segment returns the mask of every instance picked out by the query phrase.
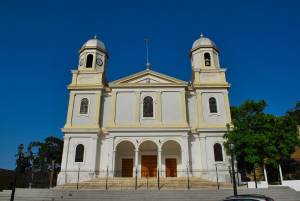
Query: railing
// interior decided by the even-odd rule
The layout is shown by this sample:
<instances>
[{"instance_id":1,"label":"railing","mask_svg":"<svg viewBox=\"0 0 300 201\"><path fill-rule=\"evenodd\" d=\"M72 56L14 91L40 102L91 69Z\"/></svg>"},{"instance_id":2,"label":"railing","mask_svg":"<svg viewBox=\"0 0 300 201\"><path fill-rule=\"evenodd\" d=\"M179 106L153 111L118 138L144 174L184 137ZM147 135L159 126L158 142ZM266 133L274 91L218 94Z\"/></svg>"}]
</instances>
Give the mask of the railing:
<instances>
[{"instance_id":1,"label":"railing","mask_svg":"<svg viewBox=\"0 0 300 201\"><path fill-rule=\"evenodd\" d=\"M60 174L58 184L64 184L60 187L67 188L74 188L78 189L89 188L94 188L107 190L112 189L155 189L159 190L164 189L184 189L191 190L189 189L212 188L216 189L227 188L231 188L232 179L229 170L220 169L206 170L188 170L190 169L182 170L161 170L157 168L147 170L140 170L136 169L128 170L117 170L111 171L108 169L94 172L81 170L73 171L65 171ZM236 178L240 178L237 173Z\"/></svg>"},{"instance_id":2,"label":"railing","mask_svg":"<svg viewBox=\"0 0 300 201\"><path fill-rule=\"evenodd\" d=\"M83 167L72 170L51 173L51 171L26 171L17 175L17 182L16 186L19 188L50 188L57 185L63 188L67 188L68 187L76 189L88 188L91 187L91 183L95 181L94 187L105 190L114 189L156 189L158 190L171 188L192 189L198 189L204 186L217 189L227 188L231 188L232 180L232 174L230 168L220 166L216 166L215 168L208 170L182 169L162 169L156 168L139 170L134 168L125 170L119 169L112 170L108 169L97 171L91 171L87 170ZM281 165L282 169L283 179L286 180L299 179L299 163L284 165L286 164ZM11 189L15 172L13 171L0 175L0 189ZM244 171L236 173L237 186L245 185L247 181L255 181L253 172ZM260 174L257 170L256 178L257 182L265 180L262 170ZM267 168L268 179L271 180L272 176Z\"/></svg>"}]
</instances>

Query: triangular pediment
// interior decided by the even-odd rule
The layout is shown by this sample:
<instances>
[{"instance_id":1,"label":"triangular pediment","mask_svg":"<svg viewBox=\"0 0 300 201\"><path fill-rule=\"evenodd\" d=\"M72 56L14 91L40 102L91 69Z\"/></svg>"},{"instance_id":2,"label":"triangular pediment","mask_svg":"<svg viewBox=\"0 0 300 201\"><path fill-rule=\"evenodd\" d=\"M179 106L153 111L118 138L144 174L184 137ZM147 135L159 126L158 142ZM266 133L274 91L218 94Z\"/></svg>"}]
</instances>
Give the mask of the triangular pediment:
<instances>
[{"instance_id":1,"label":"triangular pediment","mask_svg":"<svg viewBox=\"0 0 300 201\"><path fill-rule=\"evenodd\" d=\"M126 85L167 85L184 85L188 84L184 81L171 77L167 75L150 70L145 70L138 73L131 75L125 77L109 83L110 86L116 86L121 85L119 86Z\"/></svg>"}]
</instances>

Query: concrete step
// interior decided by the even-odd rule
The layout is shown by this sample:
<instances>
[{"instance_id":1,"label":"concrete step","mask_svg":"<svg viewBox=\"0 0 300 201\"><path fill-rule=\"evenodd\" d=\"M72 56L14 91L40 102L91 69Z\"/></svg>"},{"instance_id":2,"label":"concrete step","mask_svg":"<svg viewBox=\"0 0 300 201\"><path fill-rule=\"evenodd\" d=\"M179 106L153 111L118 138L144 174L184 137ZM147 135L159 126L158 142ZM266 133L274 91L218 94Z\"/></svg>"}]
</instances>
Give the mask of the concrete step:
<instances>
[{"instance_id":1,"label":"concrete step","mask_svg":"<svg viewBox=\"0 0 300 201\"><path fill-rule=\"evenodd\" d=\"M107 183L107 187L111 189L121 189L125 188L130 189L135 188L135 184L136 182L135 178L118 178L108 178L106 182L106 178L96 178L88 181L82 182L78 184L78 188L83 189L105 189ZM159 182L160 188L174 188L183 189L187 188L188 183L188 179L183 177L177 178L160 178ZM189 184L190 188L216 188L218 183L198 178L190 177L189 180ZM137 178L137 188L157 188L158 184L158 178ZM77 188L77 183L69 183L57 188L61 188L72 189ZM219 182L219 186L226 188L226 187L230 188L232 184L220 183Z\"/></svg>"},{"instance_id":2,"label":"concrete step","mask_svg":"<svg viewBox=\"0 0 300 201\"><path fill-rule=\"evenodd\" d=\"M44 201L59 200L63 201L67 200L72 201L94 201L98 200L105 201L123 201L127 200L134 201L138 201L142 200L149 201L168 201L172 200L177 201L209 201L222 200L226 197L232 195L232 189L212 190L189 190L191 191L183 190L165 190L159 191L155 190L145 190L135 191L131 190L117 191L93 190L63 190L36 189L32 190L28 189L16 189L16 201ZM260 194L264 194L273 198L277 201L279 200L288 201L300 201L300 192L297 192L287 187L273 187L268 189L238 189L238 194L254 194L258 193ZM6 191L4 192L0 192L0 201L9 200L10 196L10 191Z\"/></svg>"}]
</instances>

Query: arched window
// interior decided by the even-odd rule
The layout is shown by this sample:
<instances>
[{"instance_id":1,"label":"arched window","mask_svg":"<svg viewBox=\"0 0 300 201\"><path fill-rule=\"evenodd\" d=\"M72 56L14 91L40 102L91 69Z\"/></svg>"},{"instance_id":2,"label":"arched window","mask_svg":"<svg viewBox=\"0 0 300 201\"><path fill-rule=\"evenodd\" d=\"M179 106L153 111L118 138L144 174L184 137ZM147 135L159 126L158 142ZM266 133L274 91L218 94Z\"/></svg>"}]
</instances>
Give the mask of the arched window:
<instances>
[{"instance_id":1,"label":"arched window","mask_svg":"<svg viewBox=\"0 0 300 201\"><path fill-rule=\"evenodd\" d=\"M83 98L81 101L80 108L80 114L87 114L88 112L88 106L89 102L87 98Z\"/></svg>"},{"instance_id":2,"label":"arched window","mask_svg":"<svg viewBox=\"0 0 300 201\"><path fill-rule=\"evenodd\" d=\"M76 147L75 162L83 162L84 154L84 146L82 144L78 144Z\"/></svg>"},{"instance_id":3,"label":"arched window","mask_svg":"<svg viewBox=\"0 0 300 201\"><path fill-rule=\"evenodd\" d=\"M214 155L215 161L223 161L222 147L220 143L216 143L215 145L214 143Z\"/></svg>"},{"instance_id":4,"label":"arched window","mask_svg":"<svg viewBox=\"0 0 300 201\"><path fill-rule=\"evenodd\" d=\"M86 64L86 68L92 68L93 62L93 55L92 54L88 54L87 57Z\"/></svg>"},{"instance_id":5,"label":"arched window","mask_svg":"<svg viewBox=\"0 0 300 201\"><path fill-rule=\"evenodd\" d=\"M204 54L205 66L211 66L211 58L209 53L206 53Z\"/></svg>"},{"instance_id":6,"label":"arched window","mask_svg":"<svg viewBox=\"0 0 300 201\"><path fill-rule=\"evenodd\" d=\"M146 96L143 100L143 117L153 117L153 101L152 97L148 96Z\"/></svg>"},{"instance_id":7,"label":"arched window","mask_svg":"<svg viewBox=\"0 0 300 201\"><path fill-rule=\"evenodd\" d=\"M215 98L214 97L210 97L212 98L209 98L209 105L210 113L217 113L217 103Z\"/></svg>"}]
</instances>

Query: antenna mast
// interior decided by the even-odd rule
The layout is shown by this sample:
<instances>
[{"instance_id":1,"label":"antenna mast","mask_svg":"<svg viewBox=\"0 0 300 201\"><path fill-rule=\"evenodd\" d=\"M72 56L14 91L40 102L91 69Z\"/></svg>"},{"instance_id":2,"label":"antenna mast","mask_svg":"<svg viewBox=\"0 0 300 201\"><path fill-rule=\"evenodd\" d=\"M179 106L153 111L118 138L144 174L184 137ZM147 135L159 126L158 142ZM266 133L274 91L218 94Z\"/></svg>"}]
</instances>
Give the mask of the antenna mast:
<instances>
[{"instance_id":1,"label":"antenna mast","mask_svg":"<svg viewBox=\"0 0 300 201\"><path fill-rule=\"evenodd\" d=\"M151 65L149 61L149 53L148 42L148 38L145 38L146 52L146 66L147 70L150 70Z\"/></svg>"}]
</instances>

